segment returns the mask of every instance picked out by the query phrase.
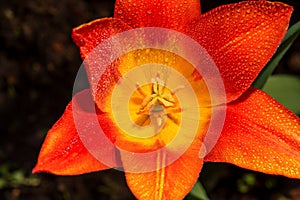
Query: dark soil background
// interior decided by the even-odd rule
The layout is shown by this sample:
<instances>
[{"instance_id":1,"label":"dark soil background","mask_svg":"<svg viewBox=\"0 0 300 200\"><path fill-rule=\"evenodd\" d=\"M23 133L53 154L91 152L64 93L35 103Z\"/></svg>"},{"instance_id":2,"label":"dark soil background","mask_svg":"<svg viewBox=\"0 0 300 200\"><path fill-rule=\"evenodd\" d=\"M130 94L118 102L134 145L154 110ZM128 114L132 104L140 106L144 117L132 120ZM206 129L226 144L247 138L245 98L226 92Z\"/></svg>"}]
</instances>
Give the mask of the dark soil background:
<instances>
[{"instance_id":1,"label":"dark soil background","mask_svg":"<svg viewBox=\"0 0 300 200\"><path fill-rule=\"evenodd\" d=\"M70 35L73 28L97 18L112 16L113 12L114 1L79 0L75 1L69 0L1 0L0 5L0 136L0 200L59 200L134 199L125 182L123 173L113 170L72 177L61 177L48 174L31 175L31 170L35 163L42 143L47 131L63 113L65 107L72 97L72 89L76 74L81 64L79 50L72 41ZM300 199L300 181L278 176L267 175L246 170L227 164L208 164L204 166L200 179L204 184L211 199L240 199L244 200L269 199L285 200L292 199ZM300 74L300 40L298 39L278 67L275 73L287 73ZM284 0L282 1L294 6L295 10L291 22L293 24L300 20L300 11L299 0ZM207 11L228 1L222 0L202 0L202 10Z\"/></svg>"}]
</instances>

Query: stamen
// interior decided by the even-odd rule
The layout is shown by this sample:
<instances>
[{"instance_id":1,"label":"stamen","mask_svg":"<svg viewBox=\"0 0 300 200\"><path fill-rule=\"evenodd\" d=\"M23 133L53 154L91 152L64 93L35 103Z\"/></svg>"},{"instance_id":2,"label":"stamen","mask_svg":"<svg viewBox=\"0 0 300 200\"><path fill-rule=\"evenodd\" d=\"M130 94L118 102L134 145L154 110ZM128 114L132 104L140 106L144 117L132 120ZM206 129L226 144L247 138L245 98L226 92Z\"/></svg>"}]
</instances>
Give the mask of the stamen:
<instances>
[{"instance_id":1,"label":"stamen","mask_svg":"<svg viewBox=\"0 0 300 200\"><path fill-rule=\"evenodd\" d=\"M178 107L176 108L172 108L168 109L168 113L180 113L184 110L182 108Z\"/></svg>"},{"instance_id":2,"label":"stamen","mask_svg":"<svg viewBox=\"0 0 300 200\"><path fill-rule=\"evenodd\" d=\"M174 105L174 103L173 103L167 99L159 97L157 98L159 102L160 102L166 107L170 107Z\"/></svg>"},{"instance_id":3,"label":"stamen","mask_svg":"<svg viewBox=\"0 0 300 200\"><path fill-rule=\"evenodd\" d=\"M136 88L139 93L144 97L148 96L144 93L144 92L140 87L139 83L136 83Z\"/></svg>"},{"instance_id":4,"label":"stamen","mask_svg":"<svg viewBox=\"0 0 300 200\"><path fill-rule=\"evenodd\" d=\"M183 85L178 86L175 90L164 93L165 87L165 82L160 79L160 74L158 71L155 78L151 78L152 86L152 90L151 94L147 94L143 91L138 83L136 83L137 91L142 95L144 99L139 110L135 113L140 114L144 114L148 115L151 120L151 123L157 131L163 126L165 122L167 117L171 119L174 123L179 124L180 120L173 114L177 113L182 112L182 108L174 108L176 102L175 93L182 89L185 89Z\"/></svg>"},{"instance_id":5,"label":"stamen","mask_svg":"<svg viewBox=\"0 0 300 200\"><path fill-rule=\"evenodd\" d=\"M164 81L160 79L160 72L157 72L157 74L155 78L151 78L152 86L152 92L159 95L162 95L165 87L165 83Z\"/></svg>"},{"instance_id":6,"label":"stamen","mask_svg":"<svg viewBox=\"0 0 300 200\"><path fill-rule=\"evenodd\" d=\"M167 116L168 118L172 120L175 124L179 125L180 124L180 120L175 117L172 113L168 113Z\"/></svg>"}]
</instances>

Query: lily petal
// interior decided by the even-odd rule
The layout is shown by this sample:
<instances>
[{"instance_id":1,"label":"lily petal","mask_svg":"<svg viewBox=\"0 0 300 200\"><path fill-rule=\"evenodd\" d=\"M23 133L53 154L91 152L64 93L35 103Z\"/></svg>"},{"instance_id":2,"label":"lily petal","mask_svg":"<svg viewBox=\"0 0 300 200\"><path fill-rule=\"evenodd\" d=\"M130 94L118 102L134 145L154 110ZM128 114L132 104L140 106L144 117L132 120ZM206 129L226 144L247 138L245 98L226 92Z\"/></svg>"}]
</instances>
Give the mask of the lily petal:
<instances>
[{"instance_id":1,"label":"lily petal","mask_svg":"<svg viewBox=\"0 0 300 200\"><path fill-rule=\"evenodd\" d=\"M138 199L153 199L158 200L175 199L183 199L192 188L197 180L203 164L203 160L199 158L199 148L200 144L196 141L180 158L170 165L163 167L167 159L165 155L162 151L158 151L156 159L157 161L157 170L152 172L140 173L132 173L126 172L126 165L131 164L132 166L135 162L126 161L122 163L124 165L127 183L129 187L134 194ZM124 157L122 156L122 161L124 161Z\"/></svg>"},{"instance_id":2,"label":"lily petal","mask_svg":"<svg viewBox=\"0 0 300 200\"><path fill-rule=\"evenodd\" d=\"M132 28L120 20L112 18L105 18L101 19L98 19L93 21L89 23L84 24L72 30L72 37L77 46L80 48L80 51L83 61L87 55L96 47L102 42L107 39L116 34L130 29Z\"/></svg>"},{"instance_id":3,"label":"lily petal","mask_svg":"<svg viewBox=\"0 0 300 200\"><path fill-rule=\"evenodd\" d=\"M229 102L236 99L246 91L257 76L260 71L264 67L276 50L286 31L293 8L284 4L275 2L259 1L248 1L239 3L221 6L203 15L192 21L185 29L187 35L189 35L201 44L208 52L212 57L219 69L223 79L227 94L227 98Z\"/></svg>"},{"instance_id":4,"label":"lily petal","mask_svg":"<svg viewBox=\"0 0 300 200\"><path fill-rule=\"evenodd\" d=\"M240 99L228 105L227 110L227 116L221 136L213 150L206 156L205 161L222 162L232 163L241 167L265 173L282 175L293 178L300 178L300 119L290 111L262 91L251 87Z\"/></svg>"},{"instance_id":5,"label":"lily petal","mask_svg":"<svg viewBox=\"0 0 300 200\"><path fill-rule=\"evenodd\" d=\"M200 15L200 0L149 0L145 1L135 0L117 0L115 6L114 17L120 19L134 28L143 27L157 27L168 28L180 31L187 22L196 17Z\"/></svg>"},{"instance_id":6,"label":"lily petal","mask_svg":"<svg viewBox=\"0 0 300 200\"><path fill-rule=\"evenodd\" d=\"M33 170L33 173L40 172L47 172L62 175L73 175L102 170L110 168L99 161L88 151L81 140L76 128L78 128L74 122L73 112L76 112L76 115L80 115L85 121L81 121L81 124L87 126L91 118L96 115L90 112L90 106L94 106L89 89L77 94L68 105L63 115L54 125L49 131L41 149L37 164ZM114 132L113 131L108 118L105 114L101 114L97 113L98 120L102 127L103 131L110 132L108 131ZM115 154L114 149L105 147L106 148L101 148L101 155L105 154L111 158L112 162L115 162ZM94 130L90 129L91 133Z\"/></svg>"},{"instance_id":7,"label":"lily petal","mask_svg":"<svg viewBox=\"0 0 300 200\"><path fill-rule=\"evenodd\" d=\"M89 53L105 40L114 35L121 32L131 29L128 25L117 19L109 18L102 19L96 20L73 29L72 35L73 39L78 47L80 47L80 52L83 60L87 57ZM85 66L91 87L93 92L94 99L101 111L105 111L105 107L110 103L109 98L112 92L113 87L117 82L121 76L116 67L118 64L118 60L117 60L109 66L101 66L99 63L90 62L86 62ZM99 73L106 67L107 68L100 78Z\"/></svg>"}]
</instances>

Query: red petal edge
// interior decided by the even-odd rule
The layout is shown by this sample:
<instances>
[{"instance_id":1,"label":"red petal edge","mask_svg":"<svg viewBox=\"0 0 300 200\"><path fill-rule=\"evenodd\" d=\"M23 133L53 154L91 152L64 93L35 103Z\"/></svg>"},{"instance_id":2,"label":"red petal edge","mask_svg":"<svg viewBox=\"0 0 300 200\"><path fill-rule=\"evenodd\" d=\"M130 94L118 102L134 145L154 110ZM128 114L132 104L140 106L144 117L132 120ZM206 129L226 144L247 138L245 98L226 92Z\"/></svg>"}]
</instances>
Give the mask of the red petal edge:
<instances>
[{"instance_id":1,"label":"red petal edge","mask_svg":"<svg viewBox=\"0 0 300 200\"><path fill-rule=\"evenodd\" d=\"M105 18L101 19L98 19L82 25L78 27L73 29L72 33L72 37L77 46L80 48L81 55L83 60L84 60L87 55L96 47L102 42L107 39L116 34L128 30L132 29L131 27L120 20L112 18Z\"/></svg>"},{"instance_id":2,"label":"red petal edge","mask_svg":"<svg viewBox=\"0 0 300 200\"><path fill-rule=\"evenodd\" d=\"M103 130L108 133L112 133L114 128L108 117L104 114L97 111L97 113L92 113L91 110L93 110L91 106L95 106L89 90L84 90L74 96L72 100L68 105L63 115L54 125L49 131L41 149L38 159L38 161L32 172L34 173L41 172L46 172L61 175L74 175L108 169L115 166L107 166L93 156L85 147L77 131L77 127L74 122L73 110L80 115L80 119L84 119L86 121L80 121L80 126L87 126L92 133L94 124L90 125L91 118L97 115L99 123ZM100 147L99 150L102 154L106 154L111 158L111 162L115 162L115 152L113 148ZM109 140L113 140L111 135Z\"/></svg>"}]
</instances>

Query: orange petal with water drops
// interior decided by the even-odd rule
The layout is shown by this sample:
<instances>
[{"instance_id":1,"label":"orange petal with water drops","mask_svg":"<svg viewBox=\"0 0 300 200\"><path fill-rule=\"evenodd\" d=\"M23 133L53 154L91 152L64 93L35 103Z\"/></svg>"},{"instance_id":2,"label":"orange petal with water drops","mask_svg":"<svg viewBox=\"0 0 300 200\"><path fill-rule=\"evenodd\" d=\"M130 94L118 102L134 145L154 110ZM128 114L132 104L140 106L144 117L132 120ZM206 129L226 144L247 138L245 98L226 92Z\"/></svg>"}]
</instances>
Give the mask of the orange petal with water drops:
<instances>
[{"instance_id":1,"label":"orange petal with water drops","mask_svg":"<svg viewBox=\"0 0 300 200\"><path fill-rule=\"evenodd\" d=\"M82 25L78 27L73 29L72 33L72 37L77 46L80 48L80 51L83 61L87 55L96 47L102 42L107 39L114 35L130 29L132 28L120 20L112 18L104 18L102 19L98 19L88 23Z\"/></svg>"},{"instance_id":2,"label":"orange petal with water drops","mask_svg":"<svg viewBox=\"0 0 300 200\"><path fill-rule=\"evenodd\" d=\"M225 85L228 101L235 100L246 91L257 76L260 71L264 67L276 50L286 31L293 8L282 3L262 1L247 1L238 3L221 6L209 12L202 15L190 23L185 30L187 35L192 37L204 47L212 57L219 69Z\"/></svg>"},{"instance_id":3,"label":"orange petal with water drops","mask_svg":"<svg viewBox=\"0 0 300 200\"><path fill-rule=\"evenodd\" d=\"M206 156L205 161L222 162L232 163L241 167L270 174L282 175L293 178L300 178L300 119L294 114L261 90L250 88L241 98L236 101L229 104L227 108L227 112L226 121L224 125L223 131L214 149Z\"/></svg>"},{"instance_id":4,"label":"orange petal with water drops","mask_svg":"<svg viewBox=\"0 0 300 200\"><path fill-rule=\"evenodd\" d=\"M92 57L96 55L92 53L94 49L104 41L112 36L127 30L132 29L128 25L121 21L117 19L109 18L102 19L96 20L73 29L72 35L73 39L78 47L80 48L80 52L83 60L85 60L84 65L86 69L89 82L91 86L93 96L95 101L100 109L104 112L106 104L109 104L109 98L113 87L116 83L120 77L120 73L115 69L118 64L118 60L116 60L112 63L107 66L104 66L101 64L102 60L97 57ZM108 45L106 50L105 46L101 48L102 51L109 50ZM85 59L90 57L87 56L90 55L91 59ZM103 51L102 54L106 54Z\"/></svg>"},{"instance_id":5,"label":"orange petal with water drops","mask_svg":"<svg viewBox=\"0 0 300 200\"><path fill-rule=\"evenodd\" d=\"M157 27L168 28L179 31L182 30L183 26L192 19L200 15L200 0L148 0L144 1L136 0L117 0L115 6L114 17L120 19L134 28L145 27Z\"/></svg>"},{"instance_id":6,"label":"orange petal with water drops","mask_svg":"<svg viewBox=\"0 0 300 200\"><path fill-rule=\"evenodd\" d=\"M125 158L121 155L126 176L126 180L129 187L135 196L139 199L166 199L183 199L192 188L196 181L202 168L203 160L199 158L199 150L200 142L198 141L193 143L187 151L177 160L170 165L164 166L168 159L168 158L163 151L157 151L157 155L153 157L156 163L157 169L151 172L137 173L126 172L126 165L134 165L136 161L125 160Z\"/></svg>"},{"instance_id":7,"label":"orange petal with water drops","mask_svg":"<svg viewBox=\"0 0 300 200\"><path fill-rule=\"evenodd\" d=\"M91 137L92 132L96 131L100 124L104 132L108 133L107 135L113 142L113 135L115 128L110 122L109 118L104 114L98 113L93 113L94 104L89 90L86 90L77 94L68 105L63 115L54 125L49 131L43 144L39 155L37 164L33 170L34 173L39 172L47 172L62 175L74 175L107 169L114 166L107 166L95 158L84 145L78 132L80 128L88 128ZM116 163L114 148L110 148L106 145L103 147L99 146L96 151L107 158L110 158L111 163ZM92 121L96 119L98 118L98 123L93 125ZM75 124L76 120L80 120L80 123ZM75 115L80 117L75 119ZM100 140L98 144L103 144Z\"/></svg>"}]
</instances>

